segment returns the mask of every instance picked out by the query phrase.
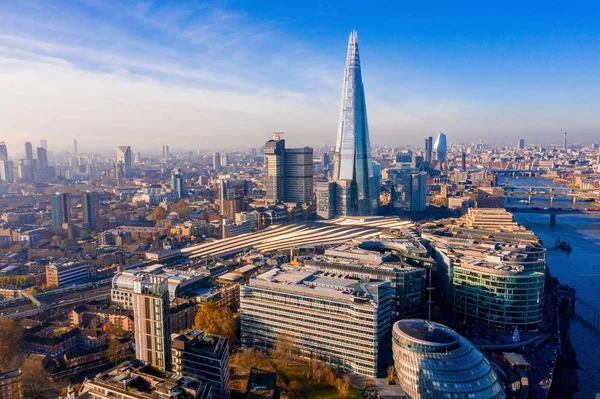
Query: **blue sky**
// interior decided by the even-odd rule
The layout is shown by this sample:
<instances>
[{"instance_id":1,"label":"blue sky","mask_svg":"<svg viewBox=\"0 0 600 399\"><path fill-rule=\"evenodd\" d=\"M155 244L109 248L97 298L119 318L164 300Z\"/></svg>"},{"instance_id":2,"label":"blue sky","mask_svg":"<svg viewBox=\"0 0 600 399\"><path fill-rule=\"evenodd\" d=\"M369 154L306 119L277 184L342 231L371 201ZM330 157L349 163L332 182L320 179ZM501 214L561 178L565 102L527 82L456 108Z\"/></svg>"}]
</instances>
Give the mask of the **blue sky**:
<instances>
[{"instance_id":1,"label":"blue sky","mask_svg":"<svg viewBox=\"0 0 600 399\"><path fill-rule=\"evenodd\" d=\"M64 150L76 136L82 150L129 144L137 150L158 150L168 141L176 148L258 147L275 131L285 131L287 140L296 145L334 144L337 124L348 32L358 30L372 143L396 145L421 144L425 136L446 131L450 142L484 141L506 143L524 137L533 142L560 142L563 130L567 130L571 141L600 141L600 5L590 2L565 3L543 2L399 2L320 1L128 2L105 0L73 1L0 1L0 141L6 141L11 153L22 151L22 141L48 138L51 149Z\"/></svg>"}]
</instances>

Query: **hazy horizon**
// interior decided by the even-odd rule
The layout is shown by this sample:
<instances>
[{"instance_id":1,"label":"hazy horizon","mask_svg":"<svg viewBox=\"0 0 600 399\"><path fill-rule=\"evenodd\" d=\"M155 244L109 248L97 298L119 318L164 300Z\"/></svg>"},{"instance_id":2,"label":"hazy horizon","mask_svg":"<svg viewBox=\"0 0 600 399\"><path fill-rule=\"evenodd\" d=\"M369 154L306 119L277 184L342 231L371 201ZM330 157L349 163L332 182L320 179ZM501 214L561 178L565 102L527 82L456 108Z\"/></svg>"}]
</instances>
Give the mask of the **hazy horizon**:
<instances>
[{"instance_id":1,"label":"hazy horizon","mask_svg":"<svg viewBox=\"0 0 600 399\"><path fill-rule=\"evenodd\" d=\"M260 147L274 131L284 131L291 146L320 146L335 143L348 32L358 30L371 142L375 145L422 146L424 138L444 131L452 143L480 141L510 145L520 138L539 143L562 143L562 132L569 131L569 143L598 141L600 122L600 83L598 79L599 10L580 6L526 5L463 3L456 5L379 4L375 9L358 2L345 2L345 8L326 2L304 3L301 8L275 2L248 3L142 2L132 5L100 0L78 5L59 1L24 1L0 3L0 141L6 142L10 156L23 152L24 140L38 147L40 138L46 138L51 151L71 149L73 138L78 138L80 152L109 151L117 145L131 145L134 150L159 152L162 145L169 144L174 150L242 147Z\"/></svg>"}]
</instances>

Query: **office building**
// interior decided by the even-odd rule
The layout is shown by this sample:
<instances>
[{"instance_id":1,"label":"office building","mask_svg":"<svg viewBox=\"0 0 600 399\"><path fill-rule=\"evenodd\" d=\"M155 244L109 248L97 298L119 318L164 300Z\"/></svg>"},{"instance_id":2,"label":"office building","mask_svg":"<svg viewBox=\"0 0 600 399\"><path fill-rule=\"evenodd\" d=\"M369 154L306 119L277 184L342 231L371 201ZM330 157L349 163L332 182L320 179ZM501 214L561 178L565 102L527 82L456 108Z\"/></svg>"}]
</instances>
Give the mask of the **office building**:
<instances>
[{"instance_id":1,"label":"office building","mask_svg":"<svg viewBox=\"0 0 600 399\"><path fill-rule=\"evenodd\" d=\"M521 150L525 148L525 139L522 139L522 138L518 140L518 149Z\"/></svg>"},{"instance_id":2,"label":"office building","mask_svg":"<svg viewBox=\"0 0 600 399\"><path fill-rule=\"evenodd\" d=\"M117 169L120 173L118 177L120 178L125 177L132 177L132 161L133 163L131 147L129 146L118 146L116 149L116 159Z\"/></svg>"},{"instance_id":3,"label":"office building","mask_svg":"<svg viewBox=\"0 0 600 399\"><path fill-rule=\"evenodd\" d=\"M100 208L99 196L97 192L91 191L87 191L82 193L82 200L83 222L89 227L95 227L99 220L100 216L99 212Z\"/></svg>"},{"instance_id":4,"label":"office building","mask_svg":"<svg viewBox=\"0 0 600 399\"><path fill-rule=\"evenodd\" d=\"M0 142L0 162L3 161L8 161L8 153L6 144L4 142Z\"/></svg>"},{"instance_id":5,"label":"office building","mask_svg":"<svg viewBox=\"0 0 600 399\"><path fill-rule=\"evenodd\" d=\"M430 135L429 137L425 139L425 160L426 162L430 162L432 161L433 151L433 139Z\"/></svg>"},{"instance_id":6,"label":"office building","mask_svg":"<svg viewBox=\"0 0 600 399\"><path fill-rule=\"evenodd\" d=\"M51 263L45 267L46 277L46 284L49 286L53 286L59 288L65 287L74 284L82 284L94 280L96 276L96 269L92 266L83 263L73 262L68 263Z\"/></svg>"},{"instance_id":7,"label":"office building","mask_svg":"<svg viewBox=\"0 0 600 399\"><path fill-rule=\"evenodd\" d=\"M385 260L390 254L380 254L376 252L362 250L356 247L348 248L345 244L340 247L324 251L326 255L313 257L304 261L304 267L321 270L326 273L332 273L358 279L369 279L389 281L392 289L392 298L391 317L393 321L403 318L420 317L424 310L426 290L426 269L413 267L403 263L399 264L386 264Z\"/></svg>"},{"instance_id":8,"label":"office building","mask_svg":"<svg viewBox=\"0 0 600 399\"><path fill-rule=\"evenodd\" d=\"M281 138L281 132L277 132L273 134L273 139L268 141L265 145L264 152L264 162L266 173L266 198L275 202L284 201L285 197L285 140Z\"/></svg>"},{"instance_id":9,"label":"office building","mask_svg":"<svg viewBox=\"0 0 600 399\"><path fill-rule=\"evenodd\" d=\"M187 195L185 184L185 180L183 172L181 168L177 168L172 171L171 180L171 188L176 198L178 199L186 197Z\"/></svg>"},{"instance_id":10,"label":"office building","mask_svg":"<svg viewBox=\"0 0 600 399\"><path fill-rule=\"evenodd\" d=\"M313 149L308 147L302 148L293 148L285 149L285 201L306 204L311 203L313 198Z\"/></svg>"},{"instance_id":11,"label":"office building","mask_svg":"<svg viewBox=\"0 0 600 399\"><path fill-rule=\"evenodd\" d=\"M263 348L273 348L279 339L288 339L294 347L295 352L308 359L318 359L346 372L374 377L382 375L380 358L386 337L389 338L392 294L390 283L386 281L370 281L332 276L317 270L309 270L284 266L269 271L251 279L248 284L241 287L240 296L242 345Z\"/></svg>"},{"instance_id":12,"label":"office building","mask_svg":"<svg viewBox=\"0 0 600 399\"><path fill-rule=\"evenodd\" d=\"M214 152L213 154L213 158L212 162L213 168L217 172L221 170L221 154L218 152Z\"/></svg>"},{"instance_id":13,"label":"office building","mask_svg":"<svg viewBox=\"0 0 600 399\"><path fill-rule=\"evenodd\" d=\"M136 358L152 365L162 370L171 370L171 342L170 337L171 333L170 324L168 279L160 276L152 275L147 275L133 280L133 292L132 299L135 329Z\"/></svg>"},{"instance_id":14,"label":"office building","mask_svg":"<svg viewBox=\"0 0 600 399\"><path fill-rule=\"evenodd\" d=\"M4 160L6 161L0 161L0 180L6 182L14 182L14 166L12 161Z\"/></svg>"},{"instance_id":15,"label":"office building","mask_svg":"<svg viewBox=\"0 0 600 399\"><path fill-rule=\"evenodd\" d=\"M70 195L67 193L63 193L57 192L53 197L53 207L52 214L53 218L54 226L59 227L66 223L68 224L70 221Z\"/></svg>"},{"instance_id":16,"label":"office building","mask_svg":"<svg viewBox=\"0 0 600 399\"><path fill-rule=\"evenodd\" d=\"M285 140L281 138L281 132L275 132L272 139L265 144L264 153L266 177L266 198L275 202L285 202L308 203L312 203L313 187L313 149L308 147L300 148L285 148Z\"/></svg>"},{"instance_id":17,"label":"office building","mask_svg":"<svg viewBox=\"0 0 600 399\"><path fill-rule=\"evenodd\" d=\"M248 180L231 179L219 181L219 195L220 213L227 218L234 219L235 214L244 210L244 198L250 193L250 184Z\"/></svg>"},{"instance_id":18,"label":"office building","mask_svg":"<svg viewBox=\"0 0 600 399\"><path fill-rule=\"evenodd\" d=\"M227 399L230 397L229 386L229 343L227 339L218 336L206 334L202 331L194 330L189 330L179 334L172 334L172 353L173 371L179 375L193 378L208 384L212 387L213 397L216 399Z\"/></svg>"},{"instance_id":19,"label":"office building","mask_svg":"<svg viewBox=\"0 0 600 399\"><path fill-rule=\"evenodd\" d=\"M427 172L417 172L414 170L409 170L389 169L388 176L392 183L391 198L391 203L393 210L396 214L401 214L405 212L414 213L423 212L426 208Z\"/></svg>"},{"instance_id":20,"label":"office building","mask_svg":"<svg viewBox=\"0 0 600 399\"><path fill-rule=\"evenodd\" d=\"M442 163L446 162L447 154L447 148L446 135L443 133L439 133L437 137L434 145L433 148L435 159Z\"/></svg>"},{"instance_id":21,"label":"office building","mask_svg":"<svg viewBox=\"0 0 600 399\"><path fill-rule=\"evenodd\" d=\"M79 154L78 149L78 144L77 139L74 139L73 142L73 154L76 158Z\"/></svg>"},{"instance_id":22,"label":"office building","mask_svg":"<svg viewBox=\"0 0 600 399\"><path fill-rule=\"evenodd\" d=\"M0 399L23 399L22 374L20 369L16 369L0 373Z\"/></svg>"},{"instance_id":23,"label":"office building","mask_svg":"<svg viewBox=\"0 0 600 399\"><path fill-rule=\"evenodd\" d=\"M34 182L34 161L32 158L31 160L25 159L20 159L18 165L17 170L20 183L21 182L25 182L29 183Z\"/></svg>"},{"instance_id":24,"label":"office building","mask_svg":"<svg viewBox=\"0 0 600 399\"><path fill-rule=\"evenodd\" d=\"M36 151L37 153L37 169L43 170L47 168L48 166L48 162L47 151L42 147L37 147Z\"/></svg>"},{"instance_id":25,"label":"office building","mask_svg":"<svg viewBox=\"0 0 600 399\"><path fill-rule=\"evenodd\" d=\"M48 151L48 147L47 140L45 139L40 139L40 147L44 148L47 152Z\"/></svg>"},{"instance_id":26,"label":"office building","mask_svg":"<svg viewBox=\"0 0 600 399\"><path fill-rule=\"evenodd\" d=\"M93 379L85 379L80 389L79 394L81 398L100 399L168 399L213 399L211 386L207 384L192 378L183 378L176 374L157 370L147 363L139 360L123 362L114 368L96 375Z\"/></svg>"},{"instance_id":27,"label":"office building","mask_svg":"<svg viewBox=\"0 0 600 399\"><path fill-rule=\"evenodd\" d=\"M162 159L164 160L168 160L170 157L170 149L168 145L163 145L162 148Z\"/></svg>"},{"instance_id":28,"label":"office building","mask_svg":"<svg viewBox=\"0 0 600 399\"><path fill-rule=\"evenodd\" d=\"M336 190L337 184L334 182L317 182L315 185L316 210L318 218L326 219L330 219L335 217L337 213L336 210L337 195Z\"/></svg>"},{"instance_id":29,"label":"office building","mask_svg":"<svg viewBox=\"0 0 600 399\"><path fill-rule=\"evenodd\" d=\"M564 132L564 139L563 148L566 152L567 148L567 132Z\"/></svg>"},{"instance_id":30,"label":"office building","mask_svg":"<svg viewBox=\"0 0 600 399\"><path fill-rule=\"evenodd\" d=\"M499 215L505 213L510 214L502 209L495 212L496 218L489 217L489 209L484 209L486 218L481 220L471 213L443 227L425 226L422 236L428 243L438 263L439 295L453 313L455 318L464 322L483 325L510 332L516 326L524 332L538 329L543 319L544 295L546 276L546 250L539 243L537 237L512 220L504 221Z\"/></svg>"},{"instance_id":31,"label":"office building","mask_svg":"<svg viewBox=\"0 0 600 399\"><path fill-rule=\"evenodd\" d=\"M394 364L400 385L409 399L446 399L450 398L471 399L505 399L506 397L502 384L490 363L481 352L466 339L451 329L441 324L419 319L407 319L395 322L392 332Z\"/></svg>"},{"instance_id":32,"label":"office building","mask_svg":"<svg viewBox=\"0 0 600 399\"><path fill-rule=\"evenodd\" d=\"M24 149L25 147L25 159L29 161L33 161L34 157L33 156L33 148L31 143L29 142L25 142Z\"/></svg>"},{"instance_id":33,"label":"office building","mask_svg":"<svg viewBox=\"0 0 600 399\"><path fill-rule=\"evenodd\" d=\"M346 216L363 216L376 215L378 211L379 193L380 187L376 185L372 169L371 154L364 89L362 79L357 32L351 32L349 40L342 95L342 100L334 160L334 167L333 180L349 182L348 188L349 206L336 209L339 215Z\"/></svg>"}]
</instances>

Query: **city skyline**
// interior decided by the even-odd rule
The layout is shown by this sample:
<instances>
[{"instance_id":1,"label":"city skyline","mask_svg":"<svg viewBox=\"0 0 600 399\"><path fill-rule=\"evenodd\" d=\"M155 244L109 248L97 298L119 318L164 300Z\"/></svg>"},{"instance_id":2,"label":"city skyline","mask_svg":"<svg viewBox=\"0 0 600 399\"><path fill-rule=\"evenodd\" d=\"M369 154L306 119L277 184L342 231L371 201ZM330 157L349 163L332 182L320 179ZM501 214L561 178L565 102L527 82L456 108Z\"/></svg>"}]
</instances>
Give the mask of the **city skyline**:
<instances>
[{"instance_id":1,"label":"city skyline","mask_svg":"<svg viewBox=\"0 0 600 399\"><path fill-rule=\"evenodd\" d=\"M447 132L451 142L473 141L510 142L522 137L529 142L544 136L546 142L560 143L562 131L568 130L573 142L593 141L599 121L592 108L598 102L593 54L594 10L573 8L565 10L546 5L542 16L532 4L516 12L508 7L493 10L479 7L440 7L431 17L423 6L367 8L358 17L329 3L292 12L285 6L213 4L140 4L136 7L111 6L110 2L78 8L59 1L0 5L0 14L6 22L0 35L0 64L5 72L0 79L1 103L6 112L0 119L0 135L10 148L20 148L23 142L45 138L57 148L68 148L74 136L86 148L109 149L117 137L143 150L164 145L163 137L171 137L173 149L189 143L198 147L221 148L225 139L239 137L239 145L251 147L271 131L285 130L291 146L332 144L335 139L342 48L345 35L352 29L358 30L368 46L363 55L370 63L364 74L369 88L372 143L376 145L419 145L422 137ZM460 28L447 22L460 17ZM424 22L437 28L431 31L423 27Z\"/></svg>"}]
</instances>

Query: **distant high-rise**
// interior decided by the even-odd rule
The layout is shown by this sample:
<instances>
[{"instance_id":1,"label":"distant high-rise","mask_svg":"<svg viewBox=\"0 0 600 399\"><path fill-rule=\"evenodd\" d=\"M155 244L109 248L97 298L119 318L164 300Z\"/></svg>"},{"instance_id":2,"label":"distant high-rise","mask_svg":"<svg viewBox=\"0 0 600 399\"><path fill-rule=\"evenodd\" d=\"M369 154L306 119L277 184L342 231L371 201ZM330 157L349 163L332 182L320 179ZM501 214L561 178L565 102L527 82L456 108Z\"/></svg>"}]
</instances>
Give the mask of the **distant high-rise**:
<instances>
[{"instance_id":1,"label":"distant high-rise","mask_svg":"<svg viewBox=\"0 0 600 399\"><path fill-rule=\"evenodd\" d=\"M122 172L125 177L131 177L132 173L132 154L130 146L118 146L116 149L116 156L117 170Z\"/></svg>"},{"instance_id":2,"label":"distant high-rise","mask_svg":"<svg viewBox=\"0 0 600 399\"><path fill-rule=\"evenodd\" d=\"M74 139L73 142L73 154L74 156L78 156L79 152L78 154L78 144L77 139Z\"/></svg>"},{"instance_id":3,"label":"distant high-rise","mask_svg":"<svg viewBox=\"0 0 600 399\"><path fill-rule=\"evenodd\" d=\"M37 147L36 151L37 153L37 169L42 169L42 170L48 167L48 162L47 151L42 147Z\"/></svg>"},{"instance_id":4,"label":"distant high-rise","mask_svg":"<svg viewBox=\"0 0 600 399\"><path fill-rule=\"evenodd\" d=\"M267 198L274 201L280 201L302 203L308 203L312 202L313 190L313 149L308 147L298 148L285 148L285 140L280 138L282 133L276 132L271 140L266 143L264 151L266 174L266 184Z\"/></svg>"},{"instance_id":5,"label":"distant high-rise","mask_svg":"<svg viewBox=\"0 0 600 399\"><path fill-rule=\"evenodd\" d=\"M348 207L344 208L348 215L376 215L378 210L379 188L374 180L373 175L365 96L362 78L357 33L352 31L349 38L347 56L344 79L340 115L334 161L334 169L333 180L350 182L348 193L350 202Z\"/></svg>"},{"instance_id":6,"label":"distant high-rise","mask_svg":"<svg viewBox=\"0 0 600 399\"><path fill-rule=\"evenodd\" d=\"M40 147L44 148L47 152L48 149L47 140L45 139L40 139Z\"/></svg>"},{"instance_id":7,"label":"distant high-rise","mask_svg":"<svg viewBox=\"0 0 600 399\"><path fill-rule=\"evenodd\" d=\"M213 169L218 172L219 171L221 170L221 154L218 152L214 152L213 155Z\"/></svg>"},{"instance_id":8,"label":"distant high-rise","mask_svg":"<svg viewBox=\"0 0 600 399\"><path fill-rule=\"evenodd\" d=\"M434 145L433 148L435 155L435 159L441 162L441 163L446 162L447 154L447 148L446 135L443 133L439 133L437 137Z\"/></svg>"},{"instance_id":9,"label":"distant high-rise","mask_svg":"<svg viewBox=\"0 0 600 399\"><path fill-rule=\"evenodd\" d=\"M564 138L563 149L566 150L567 150L567 132L564 132Z\"/></svg>"},{"instance_id":10,"label":"distant high-rise","mask_svg":"<svg viewBox=\"0 0 600 399\"><path fill-rule=\"evenodd\" d=\"M181 168L177 168L173 170L171 177L171 188L176 195L176 198L180 199L186 196L185 182L183 172Z\"/></svg>"},{"instance_id":11,"label":"distant high-rise","mask_svg":"<svg viewBox=\"0 0 600 399\"><path fill-rule=\"evenodd\" d=\"M99 202L98 193L93 191L87 191L82 194L82 198L83 218L84 223L90 227L95 227L99 219Z\"/></svg>"},{"instance_id":12,"label":"distant high-rise","mask_svg":"<svg viewBox=\"0 0 600 399\"><path fill-rule=\"evenodd\" d=\"M8 161L8 153L6 144L4 142L0 142L0 161Z\"/></svg>"},{"instance_id":13,"label":"distant high-rise","mask_svg":"<svg viewBox=\"0 0 600 399\"><path fill-rule=\"evenodd\" d=\"M4 160L6 161L0 161L0 180L4 181L5 182L14 182L14 165L12 161Z\"/></svg>"},{"instance_id":14,"label":"distant high-rise","mask_svg":"<svg viewBox=\"0 0 600 399\"><path fill-rule=\"evenodd\" d=\"M265 145L264 152L266 175L266 198L275 201L283 201L285 196L285 140L280 138L281 133L277 132L273 134L273 139L268 141Z\"/></svg>"},{"instance_id":15,"label":"distant high-rise","mask_svg":"<svg viewBox=\"0 0 600 399\"><path fill-rule=\"evenodd\" d=\"M33 161L33 148L31 143L29 142L25 142L25 159L29 161Z\"/></svg>"},{"instance_id":16,"label":"distant high-rise","mask_svg":"<svg viewBox=\"0 0 600 399\"><path fill-rule=\"evenodd\" d=\"M169 159L170 155L170 150L169 145L163 145L162 148L162 159L166 160Z\"/></svg>"},{"instance_id":17,"label":"distant high-rise","mask_svg":"<svg viewBox=\"0 0 600 399\"><path fill-rule=\"evenodd\" d=\"M285 150L285 202L292 202L308 204L312 202L313 192L313 149L309 147L291 148Z\"/></svg>"},{"instance_id":18,"label":"distant high-rise","mask_svg":"<svg viewBox=\"0 0 600 399\"><path fill-rule=\"evenodd\" d=\"M433 149L433 139L430 135L425 141L425 160L426 162L430 162L432 161Z\"/></svg>"},{"instance_id":19,"label":"distant high-rise","mask_svg":"<svg viewBox=\"0 0 600 399\"><path fill-rule=\"evenodd\" d=\"M424 211L426 206L427 173L408 170L388 170L388 175L392 181L391 200L392 207L395 213L402 213L406 212L413 213L418 213Z\"/></svg>"},{"instance_id":20,"label":"distant high-rise","mask_svg":"<svg viewBox=\"0 0 600 399\"><path fill-rule=\"evenodd\" d=\"M466 154L463 150L461 157L462 161L462 170L465 171L466 171Z\"/></svg>"},{"instance_id":21,"label":"distant high-rise","mask_svg":"<svg viewBox=\"0 0 600 399\"><path fill-rule=\"evenodd\" d=\"M154 274L136 278L132 281L133 289L132 299L135 327L136 358L164 370L170 370L172 356L171 351L170 306L168 286L168 279Z\"/></svg>"},{"instance_id":22,"label":"distant high-rise","mask_svg":"<svg viewBox=\"0 0 600 399\"><path fill-rule=\"evenodd\" d=\"M53 218L54 226L58 227L62 226L62 224L70 222L70 198L69 194L57 192L53 197L53 210L52 214Z\"/></svg>"},{"instance_id":23,"label":"distant high-rise","mask_svg":"<svg viewBox=\"0 0 600 399\"><path fill-rule=\"evenodd\" d=\"M525 148L525 140L521 138L521 139L518 140L518 149L521 150Z\"/></svg>"}]
</instances>

